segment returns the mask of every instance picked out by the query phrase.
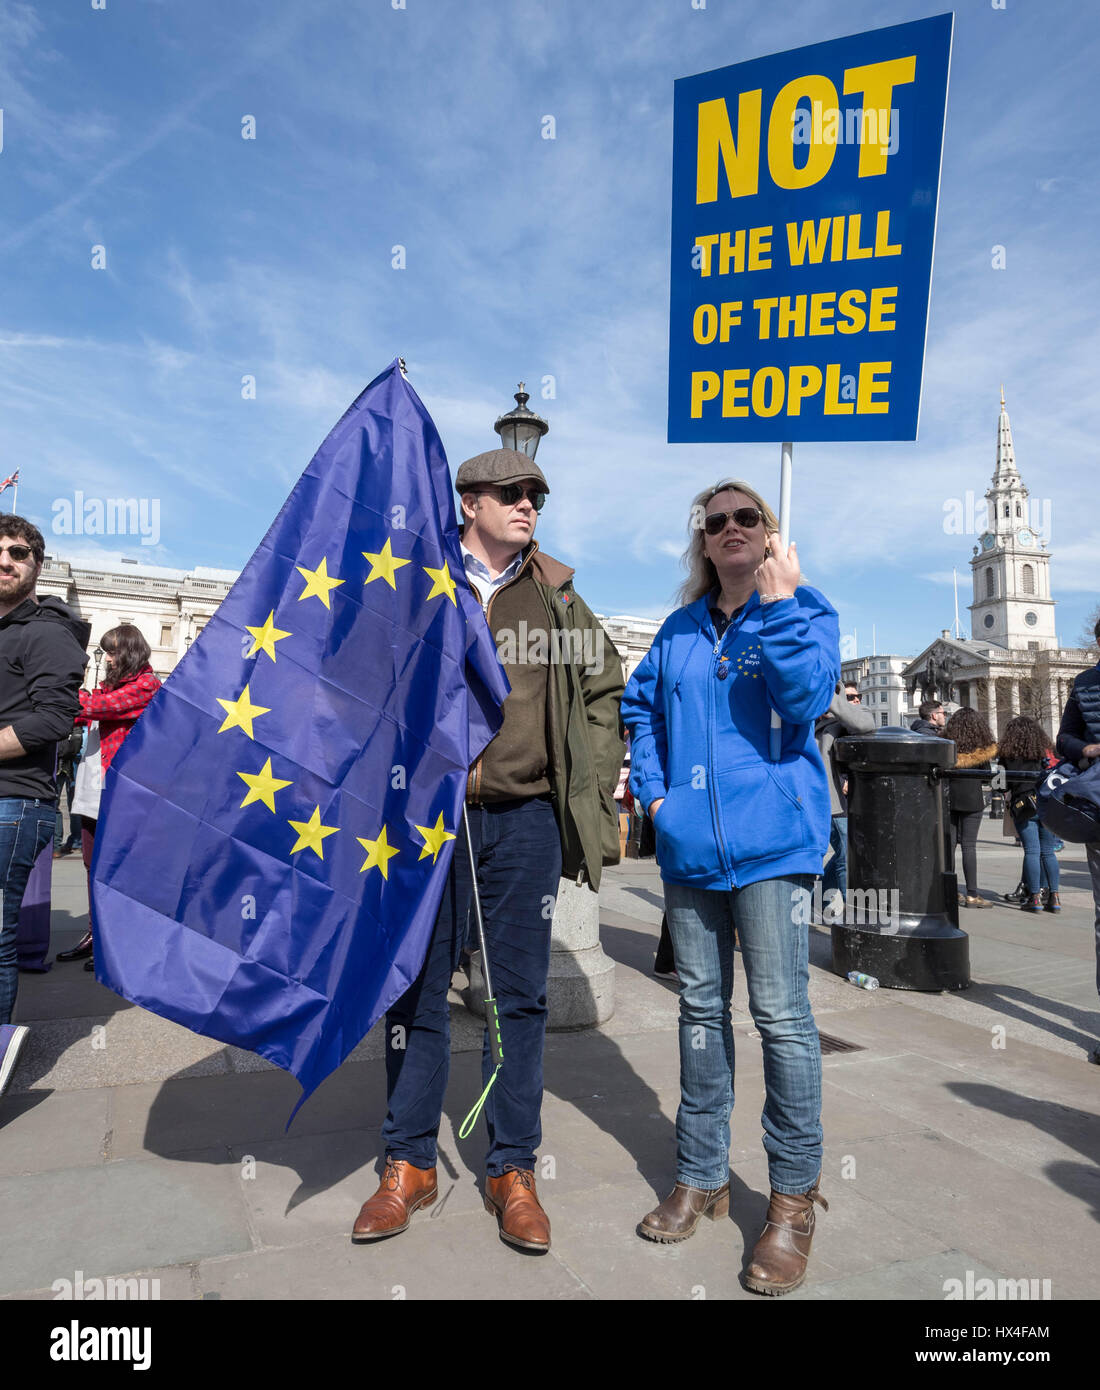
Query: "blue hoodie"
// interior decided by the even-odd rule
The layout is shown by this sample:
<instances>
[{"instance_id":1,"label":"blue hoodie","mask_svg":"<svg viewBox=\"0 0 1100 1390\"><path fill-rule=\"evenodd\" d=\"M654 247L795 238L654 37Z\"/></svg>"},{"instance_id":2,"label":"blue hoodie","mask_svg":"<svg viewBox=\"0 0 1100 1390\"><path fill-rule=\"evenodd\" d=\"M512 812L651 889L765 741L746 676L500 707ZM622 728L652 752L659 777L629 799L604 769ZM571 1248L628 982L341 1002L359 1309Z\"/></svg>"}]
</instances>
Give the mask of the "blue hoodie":
<instances>
[{"instance_id":1,"label":"blue hoodie","mask_svg":"<svg viewBox=\"0 0 1100 1390\"><path fill-rule=\"evenodd\" d=\"M793 599L761 605L755 592L718 641L706 595L669 616L627 685L622 704L622 719L631 732L631 789L642 807L665 797L654 821L658 861L664 881L710 890L728 890L765 879L796 874L820 874L830 838L830 801L827 778L814 738L814 720L829 707L840 672L839 627L836 611L816 589L799 585ZM780 760L773 763L768 752L771 709L783 719ZM717 673L724 666L730 673L722 680Z\"/></svg>"}]
</instances>

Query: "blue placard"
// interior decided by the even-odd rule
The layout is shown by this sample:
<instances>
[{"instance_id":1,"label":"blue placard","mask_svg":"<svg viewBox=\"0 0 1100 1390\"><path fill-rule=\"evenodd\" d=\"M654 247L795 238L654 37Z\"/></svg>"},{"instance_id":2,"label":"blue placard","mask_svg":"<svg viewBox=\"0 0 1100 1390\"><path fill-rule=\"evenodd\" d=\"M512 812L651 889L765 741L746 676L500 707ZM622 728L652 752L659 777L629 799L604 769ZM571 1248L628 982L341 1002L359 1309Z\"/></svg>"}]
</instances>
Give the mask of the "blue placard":
<instances>
[{"instance_id":1,"label":"blue placard","mask_svg":"<svg viewBox=\"0 0 1100 1390\"><path fill-rule=\"evenodd\" d=\"M917 435L953 19L947 14L770 56L678 80L675 85L668 438L670 442L915 440Z\"/></svg>"}]
</instances>

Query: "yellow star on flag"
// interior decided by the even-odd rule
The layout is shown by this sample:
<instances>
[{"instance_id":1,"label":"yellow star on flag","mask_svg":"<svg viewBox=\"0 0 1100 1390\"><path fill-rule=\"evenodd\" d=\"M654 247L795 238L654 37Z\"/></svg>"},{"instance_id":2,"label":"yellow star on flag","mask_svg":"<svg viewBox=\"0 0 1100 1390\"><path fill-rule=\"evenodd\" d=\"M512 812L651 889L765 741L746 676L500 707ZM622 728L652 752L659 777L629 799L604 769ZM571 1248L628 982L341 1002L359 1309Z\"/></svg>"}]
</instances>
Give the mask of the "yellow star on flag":
<instances>
[{"instance_id":1,"label":"yellow star on flag","mask_svg":"<svg viewBox=\"0 0 1100 1390\"><path fill-rule=\"evenodd\" d=\"M274 614L272 609L262 626L254 627L246 624L246 629L252 636L254 640L251 648L246 654L247 659L262 651L269 655L273 662L276 660L275 643L292 634L288 631L284 631L276 628L273 622Z\"/></svg>"},{"instance_id":2,"label":"yellow star on flag","mask_svg":"<svg viewBox=\"0 0 1100 1390\"><path fill-rule=\"evenodd\" d=\"M362 552L364 556L371 562L372 567L365 584L380 578L384 579L392 589L396 590L394 576L397 569L412 562L407 559L392 556L391 543L388 538L380 553Z\"/></svg>"},{"instance_id":3,"label":"yellow star on flag","mask_svg":"<svg viewBox=\"0 0 1100 1390\"><path fill-rule=\"evenodd\" d=\"M443 566L439 569L423 566L424 571L433 581L433 587L427 596L426 602L435 596L446 595L451 601L457 608L457 601L455 597L455 583L449 571L445 560Z\"/></svg>"},{"instance_id":4,"label":"yellow star on flag","mask_svg":"<svg viewBox=\"0 0 1100 1390\"><path fill-rule=\"evenodd\" d=\"M381 871L383 878L388 880L388 860L398 854L399 850L388 845L387 832L384 824L377 839L373 840L357 837L358 842L367 850L368 856L359 872L364 872L374 867L378 867Z\"/></svg>"},{"instance_id":5,"label":"yellow star on flag","mask_svg":"<svg viewBox=\"0 0 1100 1390\"><path fill-rule=\"evenodd\" d=\"M326 557L322 557L320 564L316 570L312 571L300 566L295 566L306 580L306 587L300 595L298 602L312 596L321 600L326 608L331 609L329 591L342 584L344 580L328 578Z\"/></svg>"},{"instance_id":6,"label":"yellow star on flag","mask_svg":"<svg viewBox=\"0 0 1100 1390\"><path fill-rule=\"evenodd\" d=\"M319 806L316 806L309 822L299 822L292 820L288 822L298 833L298 840L290 851L291 855L305 848L312 849L323 861L323 840L328 836L337 832L338 827L328 827L321 824Z\"/></svg>"},{"instance_id":7,"label":"yellow star on flag","mask_svg":"<svg viewBox=\"0 0 1100 1390\"><path fill-rule=\"evenodd\" d=\"M253 774L238 771L237 775L243 780L250 789L241 804L240 810L260 800L273 812L275 811L274 792L293 784L288 780L278 779L273 776L270 756L259 773Z\"/></svg>"},{"instance_id":8,"label":"yellow star on flag","mask_svg":"<svg viewBox=\"0 0 1100 1390\"><path fill-rule=\"evenodd\" d=\"M418 825L414 827L424 837L425 845L419 857L421 860L431 854L434 863L441 848L446 841L456 839L456 835L446 831L443 827L443 816L440 812L435 826L430 828Z\"/></svg>"},{"instance_id":9,"label":"yellow star on flag","mask_svg":"<svg viewBox=\"0 0 1100 1390\"><path fill-rule=\"evenodd\" d=\"M269 711L268 707L260 707L251 703L249 686L247 683L236 702L217 697L218 701L227 712L226 717L218 731L220 733L235 727L241 728L250 738L254 738L252 724L253 719Z\"/></svg>"}]
</instances>

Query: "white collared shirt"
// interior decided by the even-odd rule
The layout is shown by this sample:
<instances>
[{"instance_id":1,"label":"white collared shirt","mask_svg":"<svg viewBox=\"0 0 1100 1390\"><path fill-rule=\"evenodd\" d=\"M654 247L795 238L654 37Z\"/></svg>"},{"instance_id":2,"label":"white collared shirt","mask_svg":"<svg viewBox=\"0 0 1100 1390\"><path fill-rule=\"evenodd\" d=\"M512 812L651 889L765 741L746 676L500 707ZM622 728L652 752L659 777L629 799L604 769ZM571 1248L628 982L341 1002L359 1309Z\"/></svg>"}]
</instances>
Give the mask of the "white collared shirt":
<instances>
[{"instance_id":1,"label":"white collared shirt","mask_svg":"<svg viewBox=\"0 0 1100 1390\"><path fill-rule=\"evenodd\" d=\"M485 563L460 542L467 577L474 586L481 601L483 611L487 611L488 603L495 592L515 577L523 561L524 550L520 549L506 569L494 579Z\"/></svg>"}]
</instances>

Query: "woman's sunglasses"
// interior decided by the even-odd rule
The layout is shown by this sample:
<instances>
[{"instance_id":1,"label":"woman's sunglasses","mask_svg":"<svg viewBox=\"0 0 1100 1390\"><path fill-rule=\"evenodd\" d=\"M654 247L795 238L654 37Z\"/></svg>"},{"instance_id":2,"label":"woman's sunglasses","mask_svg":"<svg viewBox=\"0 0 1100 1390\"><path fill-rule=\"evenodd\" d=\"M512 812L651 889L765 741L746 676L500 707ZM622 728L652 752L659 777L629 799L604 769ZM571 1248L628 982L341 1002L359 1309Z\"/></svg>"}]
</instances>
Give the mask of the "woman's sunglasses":
<instances>
[{"instance_id":1,"label":"woman's sunglasses","mask_svg":"<svg viewBox=\"0 0 1100 1390\"><path fill-rule=\"evenodd\" d=\"M542 510L548 495L533 488L525 488L518 484L508 484L495 486L495 492L498 499L503 505L509 506L516 505L524 495L538 513Z\"/></svg>"},{"instance_id":2,"label":"woman's sunglasses","mask_svg":"<svg viewBox=\"0 0 1100 1390\"><path fill-rule=\"evenodd\" d=\"M704 521L704 527L706 534L713 537L722 533L730 519L741 529L748 530L755 528L763 519L763 513L756 507L743 507L730 512L717 512L706 515Z\"/></svg>"}]
</instances>

